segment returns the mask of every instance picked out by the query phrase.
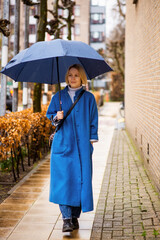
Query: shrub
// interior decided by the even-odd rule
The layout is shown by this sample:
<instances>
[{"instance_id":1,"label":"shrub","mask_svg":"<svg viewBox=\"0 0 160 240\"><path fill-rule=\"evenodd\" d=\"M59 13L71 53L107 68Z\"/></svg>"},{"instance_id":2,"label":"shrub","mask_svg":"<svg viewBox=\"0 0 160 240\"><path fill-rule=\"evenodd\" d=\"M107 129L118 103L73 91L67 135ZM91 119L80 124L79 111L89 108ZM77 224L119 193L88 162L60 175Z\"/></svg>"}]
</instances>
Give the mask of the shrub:
<instances>
[{"instance_id":1,"label":"shrub","mask_svg":"<svg viewBox=\"0 0 160 240\"><path fill-rule=\"evenodd\" d=\"M19 175L19 169L20 161L24 172L24 163L23 165L24 151L28 159L28 165L31 166L31 158L33 163L37 160L41 158L42 153L45 153L49 151L49 146L48 141L49 137L52 132L54 127L52 127L51 122L46 117L46 111L47 107L44 107L41 113L33 113L31 109L27 109L20 112L18 112L7 114L3 117L0 117L0 153L1 169L5 170L5 165L8 170L12 169L13 175L15 182Z\"/></svg>"}]
</instances>

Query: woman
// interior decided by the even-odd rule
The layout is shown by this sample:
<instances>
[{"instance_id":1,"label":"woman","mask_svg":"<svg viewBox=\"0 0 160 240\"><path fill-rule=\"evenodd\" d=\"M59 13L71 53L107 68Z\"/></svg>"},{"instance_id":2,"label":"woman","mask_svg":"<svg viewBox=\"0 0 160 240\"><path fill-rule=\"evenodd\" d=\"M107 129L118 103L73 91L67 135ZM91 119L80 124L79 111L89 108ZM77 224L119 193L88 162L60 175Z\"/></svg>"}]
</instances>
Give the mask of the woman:
<instances>
[{"instance_id":1,"label":"woman","mask_svg":"<svg viewBox=\"0 0 160 240\"><path fill-rule=\"evenodd\" d=\"M50 201L59 204L63 219L63 227L62 231L65 232L72 231L79 228L78 219L80 216L81 210L84 212L93 211L92 178L92 164L93 142L98 141L97 129L98 131L98 113L95 99L92 93L85 91L59 130L55 135L52 143L51 152L51 163L50 170L51 174L50 183ZM61 92L61 102L63 111L59 111L59 98L58 93L54 95L47 111L47 118L52 119L55 125L64 117L71 106L83 89L82 84L87 84L87 78L84 70L81 65L75 64L70 66L66 74L66 81L67 85Z\"/></svg>"}]
</instances>

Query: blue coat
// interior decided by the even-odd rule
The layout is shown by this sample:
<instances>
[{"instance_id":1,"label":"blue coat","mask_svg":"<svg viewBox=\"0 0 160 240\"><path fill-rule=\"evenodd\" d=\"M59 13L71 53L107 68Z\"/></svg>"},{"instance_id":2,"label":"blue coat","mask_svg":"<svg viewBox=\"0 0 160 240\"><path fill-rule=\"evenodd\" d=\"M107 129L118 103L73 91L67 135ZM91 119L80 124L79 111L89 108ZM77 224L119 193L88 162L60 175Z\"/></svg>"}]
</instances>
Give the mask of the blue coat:
<instances>
[{"instance_id":1,"label":"blue coat","mask_svg":"<svg viewBox=\"0 0 160 240\"><path fill-rule=\"evenodd\" d=\"M67 117L59 131L55 135L52 144L51 148L50 177L50 195L49 200L54 203L72 206L81 206L83 212L92 211L93 209L92 177L92 159L93 147L90 141L91 139L98 140L97 129L98 131L98 114L96 102L93 94L87 91L86 90L80 99L73 109L69 116ZM59 112L59 98L58 93L53 96L47 111L47 117L51 120L51 116L55 117L58 110ZM61 90L61 95L62 109L64 112L64 117L71 106L72 102L70 97L68 93L68 85L65 89ZM77 97L83 88L76 91L76 96L75 94L74 101L75 101Z\"/></svg>"}]
</instances>

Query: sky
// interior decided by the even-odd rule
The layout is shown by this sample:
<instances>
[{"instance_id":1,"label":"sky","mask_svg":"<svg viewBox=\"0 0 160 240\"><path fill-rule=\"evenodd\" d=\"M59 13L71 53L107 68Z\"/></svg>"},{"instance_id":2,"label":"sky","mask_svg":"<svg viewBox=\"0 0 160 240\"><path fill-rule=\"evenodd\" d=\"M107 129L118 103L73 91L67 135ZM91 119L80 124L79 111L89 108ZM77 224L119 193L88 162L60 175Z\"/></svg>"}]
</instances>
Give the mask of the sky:
<instances>
[{"instance_id":1,"label":"sky","mask_svg":"<svg viewBox=\"0 0 160 240\"><path fill-rule=\"evenodd\" d=\"M117 22L117 18L115 13L112 10L112 9L117 2L117 0L103 0L101 1L105 2L106 8L106 35L108 38L111 31L112 31Z\"/></svg>"}]
</instances>

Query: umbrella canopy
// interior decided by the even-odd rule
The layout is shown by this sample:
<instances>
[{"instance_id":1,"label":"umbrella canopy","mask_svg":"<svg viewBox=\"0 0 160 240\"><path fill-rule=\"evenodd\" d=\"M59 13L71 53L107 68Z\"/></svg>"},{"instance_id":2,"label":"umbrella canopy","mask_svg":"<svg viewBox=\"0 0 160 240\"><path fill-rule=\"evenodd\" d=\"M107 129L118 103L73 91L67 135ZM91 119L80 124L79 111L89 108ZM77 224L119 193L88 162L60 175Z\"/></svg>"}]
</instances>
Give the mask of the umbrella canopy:
<instances>
[{"instance_id":1,"label":"umbrella canopy","mask_svg":"<svg viewBox=\"0 0 160 240\"><path fill-rule=\"evenodd\" d=\"M0 72L6 75L18 82L35 82L40 83L55 84L61 82L65 82L65 75L69 67L73 64L81 64L85 71L88 79L91 79L99 75L112 70L109 66L104 60L93 48L86 44L82 42L78 41L71 41L65 40L58 39L51 41L46 41L38 42L34 44L30 47L22 51L13 58L11 60Z\"/></svg>"}]
</instances>

